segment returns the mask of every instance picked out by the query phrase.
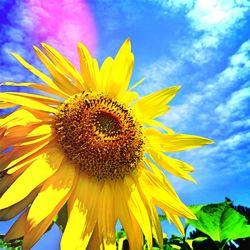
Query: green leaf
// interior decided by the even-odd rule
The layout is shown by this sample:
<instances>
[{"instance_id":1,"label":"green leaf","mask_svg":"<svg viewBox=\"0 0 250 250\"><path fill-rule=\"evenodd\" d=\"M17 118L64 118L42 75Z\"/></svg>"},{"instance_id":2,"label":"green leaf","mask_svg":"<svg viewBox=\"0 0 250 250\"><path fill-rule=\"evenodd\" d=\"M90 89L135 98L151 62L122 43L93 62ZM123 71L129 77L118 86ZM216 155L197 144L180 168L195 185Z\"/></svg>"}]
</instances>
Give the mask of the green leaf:
<instances>
[{"instance_id":1,"label":"green leaf","mask_svg":"<svg viewBox=\"0 0 250 250\"><path fill-rule=\"evenodd\" d=\"M6 248L5 245L7 244L4 243L2 239L0 239L0 248Z\"/></svg>"},{"instance_id":2,"label":"green leaf","mask_svg":"<svg viewBox=\"0 0 250 250\"><path fill-rule=\"evenodd\" d=\"M169 249L180 250L181 248L181 247L175 244L171 244L169 247ZM167 247L166 249L168 249ZM171 248L170 249L170 247L171 247Z\"/></svg>"},{"instance_id":3,"label":"green leaf","mask_svg":"<svg viewBox=\"0 0 250 250\"><path fill-rule=\"evenodd\" d=\"M205 237L198 237L194 239L188 239L184 242L186 242L187 245L188 243L189 248L192 249L193 249L193 242L201 242L209 238Z\"/></svg>"},{"instance_id":4,"label":"green leaf","mask_svg":"<svg viewBox=\"0 0 250 250\"><path fill-rule=\"evenodd\" d=\"M165 215L158 214L159 219L160 221L164 221L168 219L167 218Z\"/></svg>"},{"instance_id":5,"label":"green leaf","mask_svg":"<svg viewBox=\"0 0 250 250\"><path fill-rule=\"evenodd\" d=\"M126 239L126 234L124 230L120 230L116 232L116 239L118 240L125 237Z\"/></svg>"},{"instance_id":6,"label":"green leaf","mask_svg":"<svg viewBox=\"0 0 250 250\"><path fill-rule=\"evenodd\" d=\"M167 244L165 244L163 248L165 250L174 250L177 249L172 246L173 245Z\"/></svg>"},{"instance_id":7,"label":"green leaf","mask_svg":"<svg viewBox=\"0 0 250 250\"><path fill-rule=\"evenodd\" d=\"M195 206L188 206L196 216L198 220L187 220L187 223L191 224L194 227L211 237L213 241L217 241L219 242L233 240L241 238L245 238L250 237L250 225L247 224L247 219L236 211L236 210L230 207L230 202L222 202L224 203L211 204Z\"/></svg>"},{"instance_id":8,"label":"green leaf","mask_svg":"<svg viewBox=\"0 0 250 250\"><path fill-rule=\"evenodd\" d=\"M198 237L194 239L191 239L196 242L200 242L204 241L208 239L208 237L204 237L206 236L202 237Z\"/></svg>"}]
</instances>

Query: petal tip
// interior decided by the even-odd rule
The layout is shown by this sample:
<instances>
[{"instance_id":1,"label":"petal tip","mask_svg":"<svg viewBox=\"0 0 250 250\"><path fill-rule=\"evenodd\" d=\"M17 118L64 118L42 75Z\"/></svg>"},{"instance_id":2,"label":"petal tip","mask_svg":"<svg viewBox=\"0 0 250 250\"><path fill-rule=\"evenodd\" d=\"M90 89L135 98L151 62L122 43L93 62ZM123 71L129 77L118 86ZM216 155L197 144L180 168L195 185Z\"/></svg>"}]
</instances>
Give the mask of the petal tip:
<instances>
[{"instance_id":1,"label":"petal tip","mask_svg":"<svg viewBox=\"0 0 250 250\"><path fill-rule=\"evenodd\" d=\"M51 48L51 46L43 42L40 43L43 48Z\"/></svg>"},{"instance_id":2,"label":"petal tip","mask_svg":"<svg viewBox=\"0 0 250 250\"><path fill-rule=\"evenodd\" d=\"M83 45L81 42L77 42L77 45L78 47Z\"/></svg>"},{"instance_id":3,"label":"petal tip","mask_svg":"<svg viewBox=\"0 0 250 250\"><path fill-rule=\"evenodd\" d=\"M40 49L36 46L34 45L32 46L35 52L40 51Z\"/></svg>"},{"instance_id":4,"label":"petal tip","mask_svg":"<svg viewBox=\"0 0 250 250\"><path fill-rule=\"evenodd\" d=\"M131 44L131 40L130 37L127 37L125 41L125 43Z\"/></svg>"},{"instance_id":5,"label":"petal tip","mask_svg":"<svg viewBox=\"0 0 250 250\"><path fill-rule=\"evenodd\" d=\"M10 52L11 55L15 57L15 58L19 56L16 52Z\"/></svg>"},{"instance_id":6,"label":"petal tip","mask_svg":"<svg viewBox=\"0 0 250 250\"><path fill-rule=\"evenodd\" d=\"M121 45L121 49L123 47L127 49L129 51L131 51L131 46L132 48L131 43L131 41L129 37L124 41L124 42L122 46Z\"/></svg>"},{"instance_id":7,"label":"petal tip","mask_svg":"<svg viewBox=\"0 0 250 250\"><path fill-rule=\"evenodd\" d=\"M177 85L176 87L175 85L176 91L179 91L180 90L182 86L181 85Z\"/></svg>"},{"instance_id":8,"label":"petal tip","mask_svg":"<svg viewBox=\"0 0 250 250\"><path fill-rule=\"evenodd\" d=\"M206 145L211 144L215 144L215 141L212 140L207 138L203 138L205 139L205 143Z\"/></svg>"},{"instance_id":9,"label":"petal tip","mask_svg":"<svg viewBox=\"0 0 250 250\"><path fill-rule=\"evenodd\" d=\"M77 42L77 46L79 49L84 48L86 48L86 46L81 42Z\"/></svg>"}]
</instances>

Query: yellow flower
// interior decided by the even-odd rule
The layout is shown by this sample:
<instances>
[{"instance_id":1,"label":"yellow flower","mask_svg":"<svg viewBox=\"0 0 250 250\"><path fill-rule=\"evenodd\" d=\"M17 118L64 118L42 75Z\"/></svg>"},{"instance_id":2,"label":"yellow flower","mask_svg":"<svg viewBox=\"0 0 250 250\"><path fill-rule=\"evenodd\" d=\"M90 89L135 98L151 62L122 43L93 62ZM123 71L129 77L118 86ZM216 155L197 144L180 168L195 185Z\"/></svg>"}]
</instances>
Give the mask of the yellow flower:
<instances>
[{"instance_id":1,"label":"yellow flower","mask_svg":"<svg viewBox=\"0 0 250 250\"><path fill-rule=\"evenodd\" d=\"M183 234L183 227L178 217L195 218L191 211L183 204L161 170L165 170L176 176L189 180L194 181L188 173L194 170L189 164L167 156L164 152L176 152L212 143L211 140L197 136L175 133L155 119L169 110L167 105L179 90L179 86L167 88L140 98L134 89L142 80L128 89L134 63L134 58L128 38L120 49L115 58L108 57L99 69L97 60L93 58L83 44L77 44L80 61L80 72L63 56L47 44L41 44L46 54L34 46L36 53L52 77L46 75L31 65L18 55L13 53L16 59L26 68L42 80L44 84L26 82L22 83L7 82L3 85L27 87L41 91L41 95L19 92L0 92L0 108L18 107L13 113L0 117L0 197L0 220L8 220L23 211L7 234L5 240L23 237L23 249L30 249L46 231L62 207L67 203L68 219L61 241L61 250L78 249L115 249L115 234L116 222L119 220L126 232L129 241L130 249L143 249L143 234L150 250L152 246L152 235L162 247L162 232L156 208L160 208Z\"/></svg>"}]
</instances>

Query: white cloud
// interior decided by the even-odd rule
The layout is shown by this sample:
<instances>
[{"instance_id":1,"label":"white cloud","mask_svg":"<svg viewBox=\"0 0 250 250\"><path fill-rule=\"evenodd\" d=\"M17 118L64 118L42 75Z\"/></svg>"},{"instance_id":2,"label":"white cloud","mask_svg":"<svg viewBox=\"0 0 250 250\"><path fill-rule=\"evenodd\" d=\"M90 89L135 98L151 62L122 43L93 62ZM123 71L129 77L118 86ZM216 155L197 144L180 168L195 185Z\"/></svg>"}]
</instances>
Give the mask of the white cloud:
<instances>
[{"instance_id":1,"label":"white cloud","mask_svg":"<svg viewBox=\"0 0 250 250\"><path fill-rule=\"evenodd\" d=\"M197 30L207 30L212 31L216 33L221 32L225 33L229 29L237 22L244 17L244 12L246 9L240 6L235 4L235 1L231 0L212 0L208 1L204 0L197 0L195 6L187 15L187 16L192 22L193 27Z\"/></svg>"},{"instance_id":2,"label":"white cloud","mask_svg":"<svg viewBox=\"0 0 250 250\"><path fill-rule=\"evenodd\" d=\"M244 118L244 114L248 112L250 100L250 87L246 88L244 88L236 91L232 93L230 97L226 102L219 105L215 108L215 112L220 120L223 122L237 118L237 117L241 119Z\"/></svg>"},{"instance_id":3,"label":"white cloud","mask_svg":"<svg viewBox=\"0 0 250 250\"><path fill-rule=\"evenodd\" d=\"M165 122L173 124L174 126L178 125L184 128L187 123L195 117L196 121L200 118L201 122L205 122L208 120L214 120L215 123L219 125L217 120L221 118L219 116L219 111L223 112L223 108L227 109L224 114L225 119L222 121L227 122L231 112L227 107L231 105L231 109L235 109L234 115L238 115L238 118L242 118L239 111L246 112L246 108L249 91L249 87L240 86L247 82L250 76L250 58L249 54L250 50L250 40L241 45L238 51L230 58L228 67L214 77L200 83L197 88L196 92L190 95L186 96L181 104L172 108L163 118ZM229 95L232 94L231 100L225 100L225 96ZM203 113L203 117L199 115ZM205 125L201 123L200 126Z\"/></svg>"},{"instance_id":4,"label":"white cloud","mask_svg":"<svg viewBox=\"0 0 250 250\"><path fill-rule=\"evenodd\" d=\"M210 63L210 65L219 59L221 55L225 51L218 50L220 45L226 46L236 33L245 23L245 16L249 13L250 9L249 7L244 7L241 5L236 4L234 0L212 0L208 1L204 0L190 1L191 2L195 2L194 7L188 10L186 17L189 23L192 33L187 39L189 42L181 40L172 46L178 52L179 50L179 56L187 58L190 62L201 65L203 64ZM188 48L184 45L188 43Z\"/></svg>"},{"instance_id":5,"label":"white cloud","mask_svg":"<svg viewBox=\"0 0 250 250\"><path fill-rule=\"evenodd\" d=\"M250 140L250 132L240 132L237 134L235 134L225 139L218 142L212 147L211 147L203 152L203 156L206 155L218 154L222 154L229 151L233 152L233 151L238 149L238 147L248 145L248 144Z\"/></svg>"},{"instance_id":6,"label":"white cloud","mask_svg":"<svg viewBox=\"0 0 250 250\"><path fill-rule=\"evenodd\" d=\"M197 31L207 31L211 32L215 34L222 33L227 33L229 28L230 30L235 24L239 25L239 20L243 19L245 15L249 9L250 5L248 0L208 0L171 0L167 1L163 0L152 0L152 2L161 6L165 13L167 13L178 10L184 10L186 13L186 17L188 18L193 29Z\"/></svg>"},{"instance_id":7,"label":"white cloud","mask_svg":"<svg viewBox=\"0 0 250 250\"><path fill-rule=\"evenodd\" d=\"M161 6L165 12L169 13L169 12L181 9L190 9L194 7L195 0L171 0L165 1L167 0L152 0L152 2L157 4Z\"/></svg>"},{"instance_id":8,"label":"white cloud","mask_svg":"<svg viewBox=\"0 0 250 250\"><path fill-rule=\"evenodd\" d=\"M139 74L140 75L144 76L146 79L147 89L143 86L139 86L138 89L142 95L145 95L157 90L164 88L165 88L167 84L168 86L181 84L180 83L177 78L178 78L179 72L183 71L183 65L181 61L179 60L173 60L164 56L158 60L150 65L145 66L147 67L142 68Z\"/></svg>"}]
</instances>

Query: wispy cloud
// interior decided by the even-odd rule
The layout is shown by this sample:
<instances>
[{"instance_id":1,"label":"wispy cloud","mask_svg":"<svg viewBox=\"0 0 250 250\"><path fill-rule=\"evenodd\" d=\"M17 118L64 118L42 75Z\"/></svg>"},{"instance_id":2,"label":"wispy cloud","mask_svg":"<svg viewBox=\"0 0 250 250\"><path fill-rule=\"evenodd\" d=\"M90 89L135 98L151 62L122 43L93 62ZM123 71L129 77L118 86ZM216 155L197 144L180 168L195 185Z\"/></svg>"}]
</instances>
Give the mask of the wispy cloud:
<instances>
[{"instance_id":1,"label":"wispy cloud","mask_svg":"<svg viewBox=\"0 0 250 250\"><path fill-rule=\"evenodd\" d=\"M235 121L235 119L245 119L247 115L249 119L250 118L250 114L247 114L248 112L250 100L250 87L246 87L236 91L232 93L228 100L224 103L220 104L216 107L215 112L217 116L220 120L220 123L224 123L230 120L231 121Z\"/></svg>"},{"instance_id":2,"label":"wispy cloud","mask_svg":"<svg viewBox=\"0 0 250 250\"><path fill-rule=\"evenodd\" d=\"M240 111L247 112L247 111L242 105L246 106L249 88L247 87L250 74L249 67L250 69L250 58L249 54L250 50L250 40L242 44L239 49L229 60L228 66L222 71L213 77L209 78L205 81L200 82L195 92L184 97L183 104L173 107L164 118L165 122L170 122L175 125L180 124L183 119L187 122L193 119L195 113L195 120L200 119L200 126L206 125L206 121L212 120L219 125L219 121L222 122L221 117L218 116L220 111L228 105L234 103L233 108L238 110L238 116ZM232 113L227 110L224 114L224 118L226 118L226 113ZM184 110L179 115L175 115L182 110ZM183 129L186 125L182 125ZM203 113L204 115L198 116ZM231 98L227 98L231 95ZM229 114L227 116L229 119Z\"/></svg>"},{"instance_id":3,"label":"wispy cloud","mask_svg":"<svg viewBox=\"0 0 250 250\"><path fill-rule=\"evenodd\" d=\"M147 88L144 87L139 85L138 90L139 91L141 95L145 95L157 90L161 89L167 86L176 85L180 84L181 78L179 72L183 72L184 70L184 63L179 60L173 60L170 58L165 57L167 56L163 56L155 62L141 69L139 74L147 79L146 80L145 85L147 85Z\"/></svg>"},{"instance_id":4,"label":"wispy cloud","mask_svg":"<svg viewBox=\"0 0 250 250\"><path fill-rule=\"evenodd\" d=\"M228 48L236 37L234 34L245 25L246 19L250 12L249 1L221 0L215 0L205 1L201 0L169 1L153 0L153 2L159 4L168 11L165 14L170 15L169 10L184 11L183 17L188 21L188 33L184 33L183 37L182 37L172 45L172 50L176 50L175 54L177 58L184 58L188 61L200 65L209 63L211 68L212 63L216 63L221 58L221 54L225 52L220 50L220 47Z\"/></svg>"}]
</instances>

